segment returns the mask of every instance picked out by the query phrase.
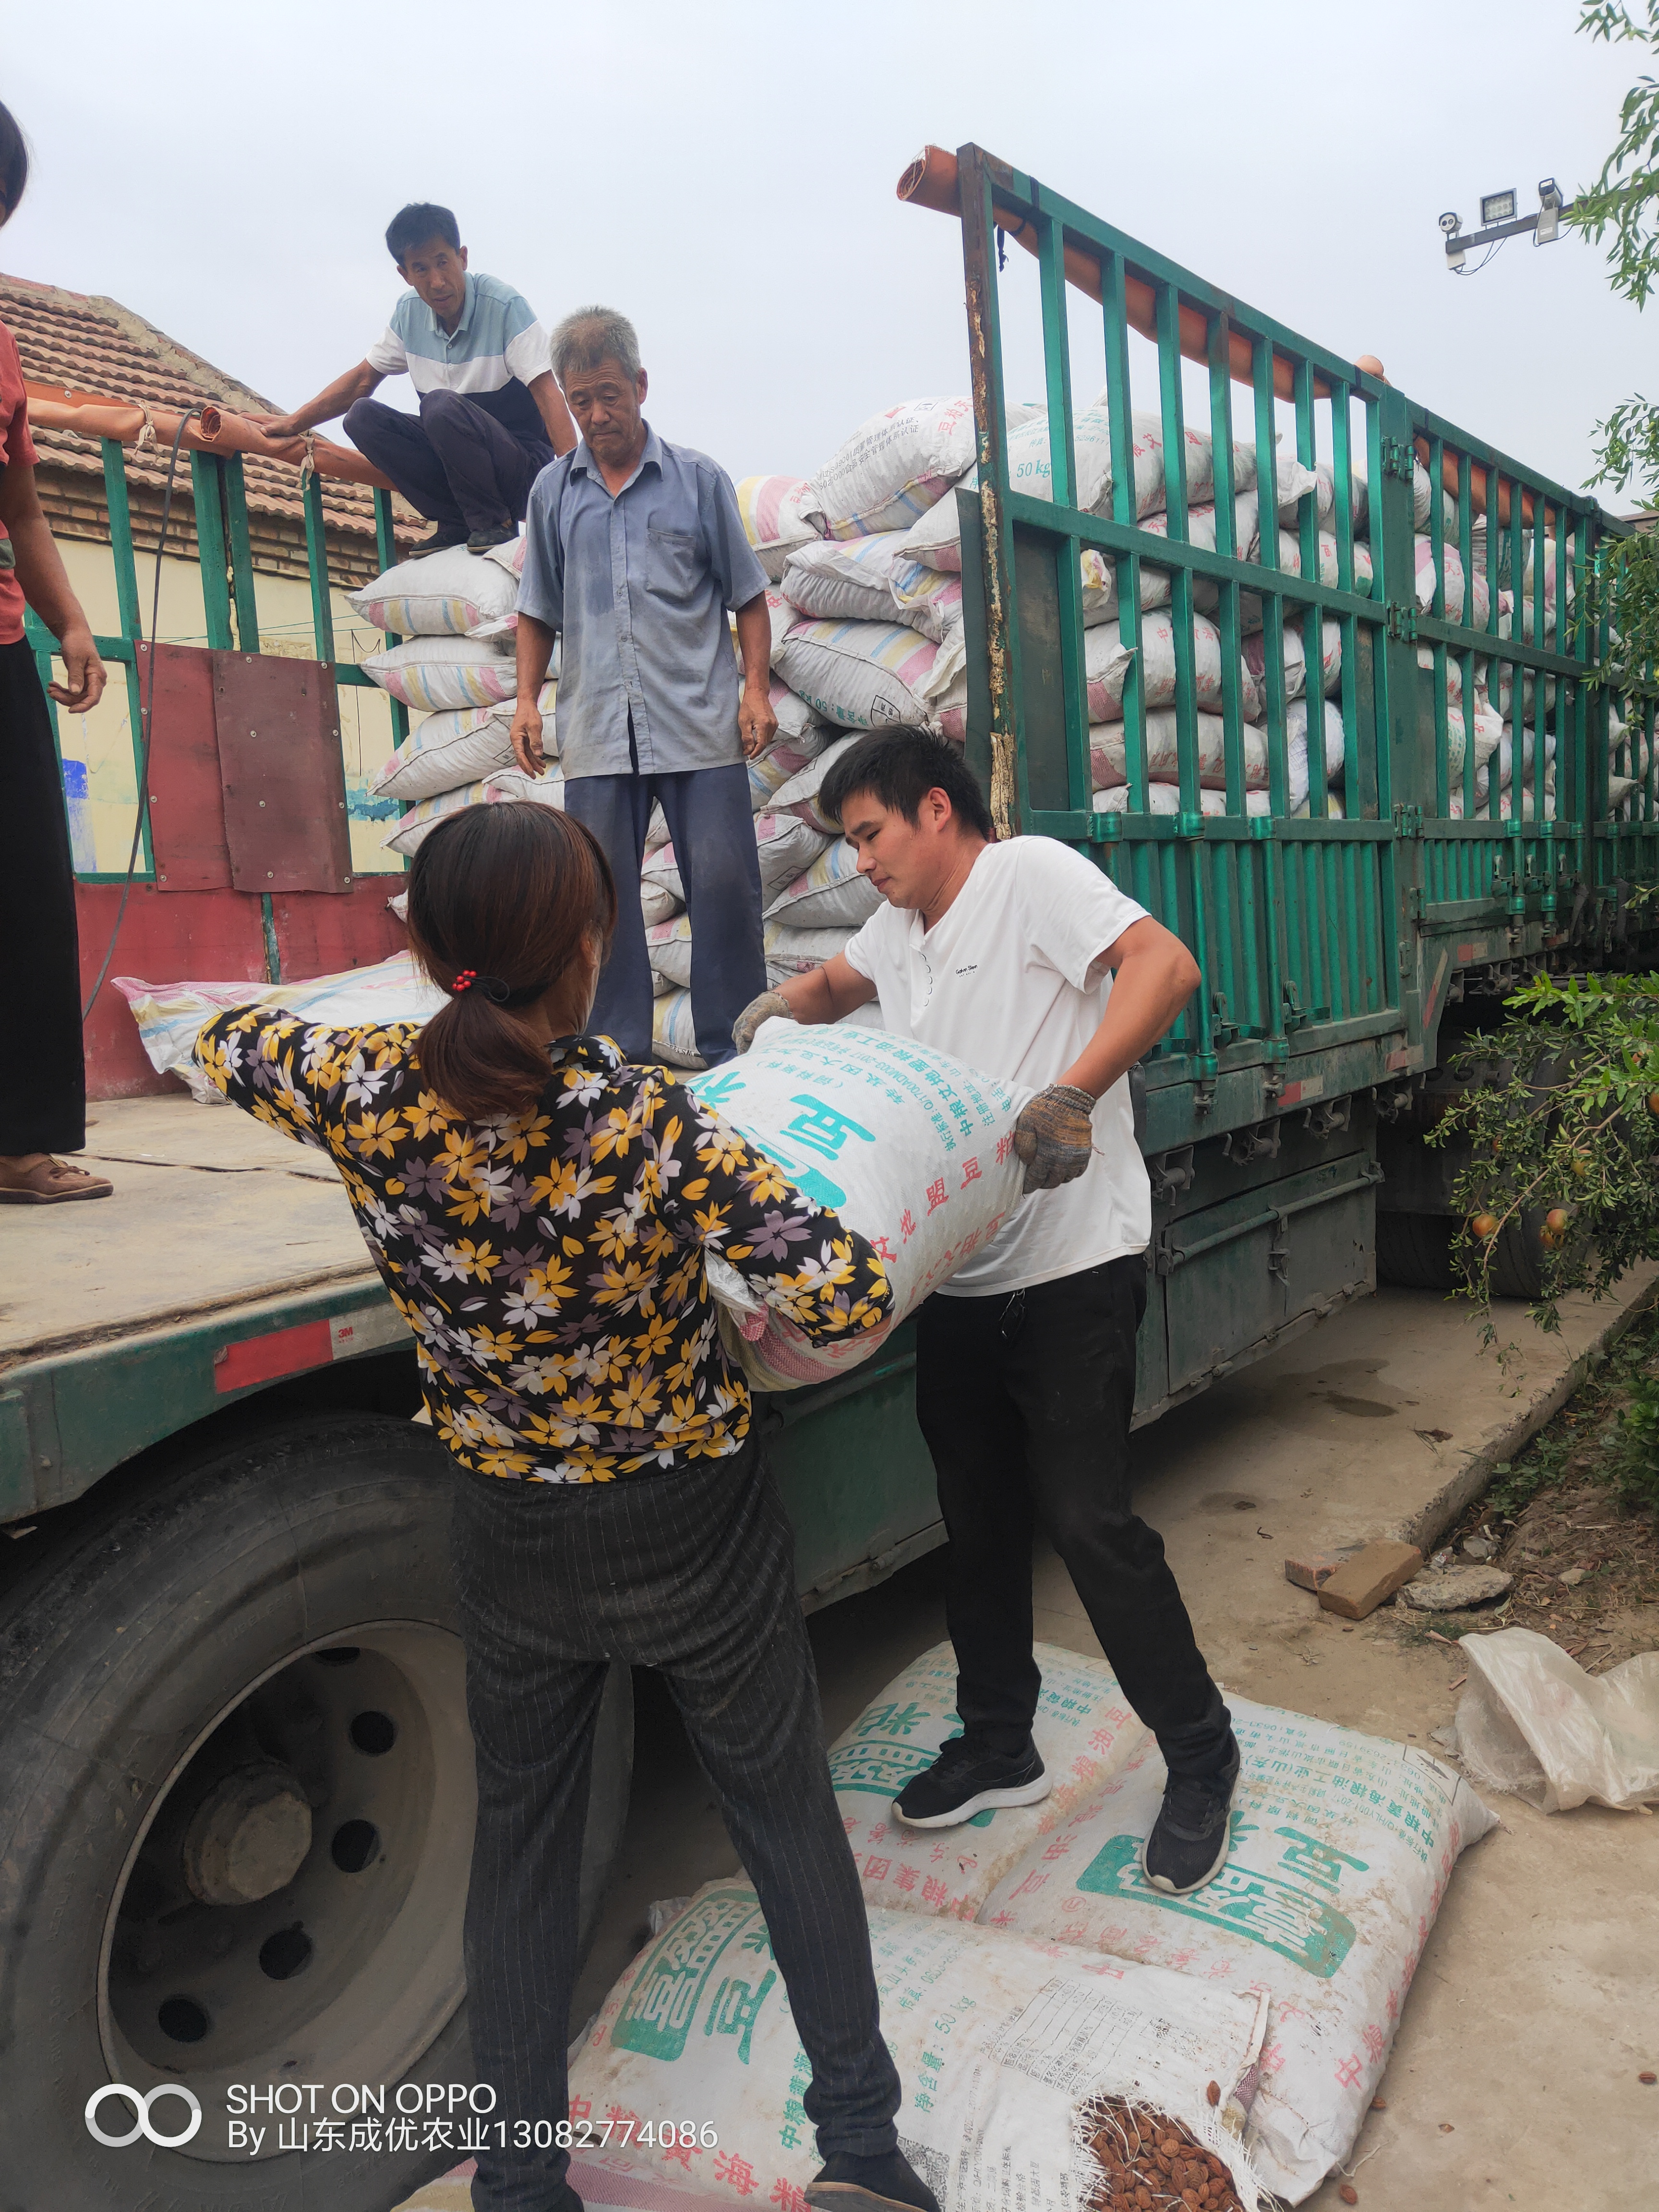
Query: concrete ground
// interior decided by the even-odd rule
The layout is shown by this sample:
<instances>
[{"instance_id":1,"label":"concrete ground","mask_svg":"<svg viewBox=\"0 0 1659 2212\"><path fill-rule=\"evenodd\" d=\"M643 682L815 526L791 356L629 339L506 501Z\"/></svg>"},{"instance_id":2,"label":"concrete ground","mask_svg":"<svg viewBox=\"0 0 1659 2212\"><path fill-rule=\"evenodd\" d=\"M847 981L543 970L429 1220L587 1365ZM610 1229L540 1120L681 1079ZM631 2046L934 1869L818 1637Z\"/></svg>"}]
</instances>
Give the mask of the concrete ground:
<instances>
[{"instance_id":1,"label":"concrete ground","mask_svg":"<svg viewBox=\"0 0 1659 2212\"><path fill-rule=\"evenodd\" d=\"M1479 1349L1475 1324L1433 1294L1386 1290L1139 1435L1140 1510L1161 1530L1217 1679L1242 1695L1378 1734L1424 1741L1453 1714L1461 1653L1418 1636L1402 1637L1391 1608L1346 1627L1282 1578L1285 1555L1400 1532L1433 1541L1480 1486L1484 1468L1508 1456L1571 1391L1577 1365L1619 1322L1619 1310L1580 1301L1565 1309L1561 1339L1539 1339L1513 1309L1519 1352L1506 1369ZM1638 2073L1659 2067L1659 1821L1589 1808L1546 1818L1514 1798L1496 1798L1503 1824L1462 1860L1414 1979L1382 2088L1387 2110L1370 2114L1349 2165L1359 2202L1392 2212L1600 2212L1659 2204L1659 2088L1640 2086ZM649 1678L637 1678L636 1783L618 1881L576 2000L574 2026L587 2019L643 1936L647 1905L732 1870L736 1863L671 1709ZM838 1731L894 1673L945 1633L939 1553L811 1619L829 1730ZM1033 1562L1038 1636L1082 1653L1100 1650L1063 1566L1045 1548ZM416 2206L465 2205L466 2192L450 2183L421 2193ZM1314 2212L1337 2212L1339 2175L1308 2201Z\"/></svg>"}]
</instances>

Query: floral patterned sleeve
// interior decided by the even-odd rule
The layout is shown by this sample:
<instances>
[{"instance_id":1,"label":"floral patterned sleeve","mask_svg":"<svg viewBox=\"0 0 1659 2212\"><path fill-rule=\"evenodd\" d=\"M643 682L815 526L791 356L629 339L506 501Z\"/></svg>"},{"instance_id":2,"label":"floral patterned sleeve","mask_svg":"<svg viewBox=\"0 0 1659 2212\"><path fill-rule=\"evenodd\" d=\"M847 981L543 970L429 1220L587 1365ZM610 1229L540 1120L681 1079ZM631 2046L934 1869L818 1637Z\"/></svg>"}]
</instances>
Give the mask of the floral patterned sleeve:
<instances>
[{"instance_id":1,"label":"floral patterned sleeve","mask_svg":"<svg viewBox=\"0 0 1659 2212\"><path fill-rule=\"evenodd\" d=\"M312 1024L277 1010L252 1006L223 1012L205 1025L196 1042L196 1063L227 1100L283 1134L330 1153L348 1166L362 1149L362 1131L375 1121L380 1095L398 1086L398 1078L418 1031L418 1025L400 1024L343 1030Z\"/></svg>"},{"instance_id":2,"label":"floral patterned sleeve","mask_svg":"<svg viewBox=\"0 0 1659 2212\"><path fill-rule=\"evenodd\" d=\"M653 1127L660 1212L673 1232L727 1262L765 1302L785 1315L815 1344L879 1326L890 1317L894 1298L882 1260L866 1237L803 1195L750 1140L677 1080L653 1077L641 1102Z\"/></svg>"}]
</instances>

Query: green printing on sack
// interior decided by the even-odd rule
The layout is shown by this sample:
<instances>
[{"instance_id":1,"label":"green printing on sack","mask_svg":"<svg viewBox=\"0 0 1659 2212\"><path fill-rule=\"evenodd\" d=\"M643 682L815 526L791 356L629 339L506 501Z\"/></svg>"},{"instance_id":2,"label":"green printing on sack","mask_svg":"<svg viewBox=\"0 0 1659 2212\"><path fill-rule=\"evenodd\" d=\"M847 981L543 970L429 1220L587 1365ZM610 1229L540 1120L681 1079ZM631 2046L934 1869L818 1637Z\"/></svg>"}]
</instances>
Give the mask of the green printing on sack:
<instances>
[{"instance_id":1,"label":"green printing on sack","mask_svg":"<svg viewBox=\"0 0 1659 2212\"><path fill-rule=\"evenodd\" d=\"M1367 1872L1369 1865L1287 1826L1273 1832L1287 1841L1276 1873L1255 1872L1233 1856L1212 1882L1187 1898L1174 1898L1151 1887L1139 1867L1140 1838L1115 1836L1079 1877L1076 1887L1081 1891L1155 1905L1245 1937L1288 1959L1319 1978L1329 1979L1338 1972L1357 1938L1354 1925L1334 1902L1342 1869ZM1234 1853L1243 1838L1261 1831L1237 1812L1232 1815Z\"/></svg>"},{"instance_id":2,"label":"green printing on sack","mask_svg":"<svg viewBox=\"0 0 1659 2212\"><path fill-rule=\"evenodd\" d=\"M639 1972L610 2035L613 2046L671 2062L683 2056L687 2036L714 1968L730 1946L761 1959L772 1956L763 1915L751 1891L722 1889L698 1900L666 1929ZM769 1973L751 1998L749 1984L728 1976L720 1986L704 2033L742 2033L741 2056L747 2063L749 2033L775 1977ZM733 2024L716 2026L717 2016Z\"/></svg>"},{"instance_id":3,"label":"green printing on sack","mask_svg":"<svg viewBox=\"0 0 1659 2212\"><path fill-rule=\"evenodd\" d=\"M870 1794L888 1800L897 1796L910 1779L931 1768L939 1753L920 1746L865 1739L840 1747L830 1757L832 1786L836 1792ZM997 1808L981 1811L963 1824L984 1828L994 1820Z\"/></svg>"}]
</instances>

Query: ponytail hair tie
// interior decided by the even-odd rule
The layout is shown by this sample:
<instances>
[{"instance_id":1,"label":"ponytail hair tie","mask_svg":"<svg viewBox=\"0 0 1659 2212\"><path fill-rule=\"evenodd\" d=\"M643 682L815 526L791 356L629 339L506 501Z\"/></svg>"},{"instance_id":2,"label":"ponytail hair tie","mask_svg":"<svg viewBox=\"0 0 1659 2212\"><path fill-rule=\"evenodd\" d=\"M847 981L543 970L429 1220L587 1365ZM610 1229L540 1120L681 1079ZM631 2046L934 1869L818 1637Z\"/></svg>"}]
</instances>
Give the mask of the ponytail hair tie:
<instances>
[{"instance_id":1,"label":"ponytail hair tie","mask_svg":"<svg viewBox=\"0 0 1659 2212\"><path fill-rule=\"evenodd\" d=\"M452 994L457 994L476 986L495 1005L506 1008L517 1008L534 1003L543 996L550 986L544 981L521 987L514 987L500 977L480 974L471 968L458 971L450 988Z\"/></svg>"}]
</instances>

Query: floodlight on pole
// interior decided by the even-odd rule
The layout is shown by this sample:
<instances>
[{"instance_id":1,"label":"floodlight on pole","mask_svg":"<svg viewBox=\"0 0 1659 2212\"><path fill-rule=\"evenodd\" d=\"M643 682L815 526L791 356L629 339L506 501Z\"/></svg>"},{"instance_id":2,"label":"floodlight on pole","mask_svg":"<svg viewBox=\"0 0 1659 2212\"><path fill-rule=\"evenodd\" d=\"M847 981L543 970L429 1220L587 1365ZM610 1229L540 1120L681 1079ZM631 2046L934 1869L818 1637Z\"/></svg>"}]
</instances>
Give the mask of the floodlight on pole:
<instances>
[{"instance_id":1,"label":"floodlight on pole","mask_svg":"<svg viewBox=\"0 0 1659 2212\"><path fill-rule=\"evenodd\" d=\"M1493 252L1509 237L1530 233L1535 246L1553 242L1559 238L1562 218L1572 213L1572 204L1565 203L1554 178L1546 178L1539 183L1540 208L1536 214L1526 216L1516 216L1517 192L1513 189L1482 195L1480 201L1480 228L1468 234L1462 231L1460 216L1449 211L1439 216L1447 266L1454 273L1464 273L1467 252L1473 247L1486 246L1486 258L1475 265L1483 268Z\"/></svg>"}]
</instances>

